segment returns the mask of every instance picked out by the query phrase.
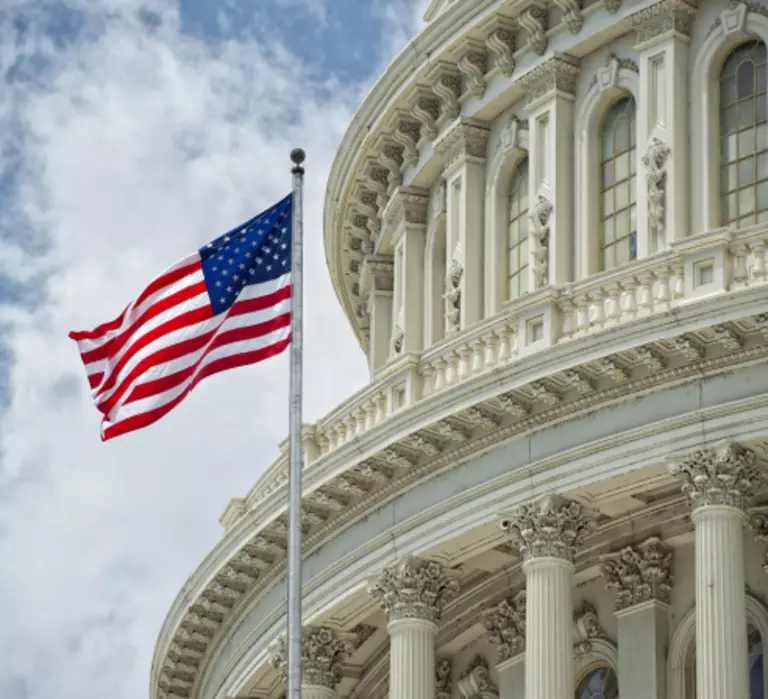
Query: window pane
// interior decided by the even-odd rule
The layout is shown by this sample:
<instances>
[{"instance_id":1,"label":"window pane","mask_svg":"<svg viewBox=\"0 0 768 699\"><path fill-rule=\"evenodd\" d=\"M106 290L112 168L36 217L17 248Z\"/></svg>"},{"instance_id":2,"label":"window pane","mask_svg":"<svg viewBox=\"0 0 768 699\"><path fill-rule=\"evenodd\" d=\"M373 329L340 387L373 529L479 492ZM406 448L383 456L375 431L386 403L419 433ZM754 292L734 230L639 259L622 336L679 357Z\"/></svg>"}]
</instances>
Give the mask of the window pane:
<instances>
[{"instance_id":1,"label":"window pane","mask_svg":"<svg viewBox=\"0 0 768 699\"><path fill-rule=\"evenodd\" d=\"M752 187L747 187L739 192L738 204L739 210L739 215L743 217L746 214L754 212L755 203L754 190Z\"/></svg>"},{"instance_id":2,"label":"window pane","mask_svg":"<svg viewBox=\"0 0 768 699\"><path fill-rule=\"evenodd\" d=\"M626 264L630 259L630 251L629 238L627 237L617 242L616 247L616 257L618 265Z\"/></svg>"},{"instance_id":3,"label":"window pane","mask_svg":"<svg viewBox=\"0 0 768 699\"><path fill-rule=\"evenodd\" d=\"M629 153L624 153L616 158L615 163L615 177L617 182L624 180L629 176Z\"/></svg>"},{"instance_id":4,"label":"window pane","mask_svg":"<svg viewBox=\"0 0 768 699\"><path fill-rule=\"evenodd\" d=\"M612 246L603 248L602 261L602 266L603 270L608 270L613 268L613 250Z\"/></svg>"},{"instance_id":5,"label":"window pane","mask_svg":"<svg viewBox=\"0 0 768 699\"><path fill-rule=\"evenodd\" d=\"M602 188L606 188L612 186L614 182L614 162L615 161L611 160L603 164L602 169Z\"/></svg>"},{"instance_id":6,"label":"window pane","mask_svg":"<svg viewBox=\"0 0 768 699\"><path fill-rule=\"evenodd\" d=\"M739 127L742 128L750 126L755 123L755 102L754 98L750 98L739 103L738 107L739 109Z\"/></svg>"},{"instance_id":7,"label":"window pane","mask_svg":"<svg viewBox=\"0 0 768 699\"><path fill-rule=\"evenodd\" d=\"M733 105L727 108L726 108L721 111L721 132L725 134L734 132L738 127L738 105Z\"/></svg>"},{"instance_id":8,"label":"window pane","mask_svg":"<svg viewBox=\"0 0 768 699\"><path fill-rule=\"evenodd\" d=\"M731 76L722 80L721 79L720 90L721 105L726 105L735 101L736 97L736 81L734 76Z\"/></svg>"},{"instance_id":9,"label":"window pane","mask_svg":"<svg viewBox=\"0 0 768 699\"><path fill-rule=\"evenodd\" d=\"M603 245L609 245L613 242L614 234L614 218L607 218L603 223L602 229L603 231Z\"/></svg>"},{"instance_id":10,"label":"window pane","mask_svg":"<svg viewBox=\"0 0 768 699\"><path fill-rule=\"evenodd\" d=\"M721 139L721 152L722 162L725 163L733 161L737 156L737 134L732 134Z\"/></svg>"},{"instance_id":11,"label":"window pane","mask_svg":"<svg viewBox=\"0 0 768 699\"><path fill-rule=\"evenodd\" d=\"M637 236L635 232L630 235L630 259L635 260L637 257Z\"/></svg>"},{"instance_id":12,"label":"window pane","mask_svg":"<svg viewBox=\"0 0 768 699\"><path fill-rule=\"evenodd\" d=\"M757 206L758 210L762 211L768 209L768 182L764 182L759 184L757 188Z\"/></svg>"},{"instance_id":13,"label":"window pane","mask_svg":"<svg viewBox=\"0 0 768 699\"><path fill-rule=\"evenodd\" d=\"M755 172L754 168L755 164L755 159L751 157L743 160L738 163L738 180L739 188L754 182Z\"/></svg>"},{"instance_id":14,"label":"window pane","mask_svg":"<svg viewBox=\"0 0 768 699\"><path fill-rule=\"evenodd\" d=\"M757 158L757 179L762 180L768 178L768 153L761 153Z\"/></svg>"},{"instance_id":15,"label":"window pane","mask_svg":"<svg viewBox=\"0 0 768 699\"><path fill-rule=\"evenodd\" d=\"M737 75L738 91L738 97L742 98L754 93L754 64L750 61L744 61L739 67Z\"/></svg>"},{"instance_id":16,"label":"window pane","mask_svg":"<svg viewBox=\"0 0 768 699\"><path fill-rule=\"evenodd\" d=\"M616 223L615 234L617 239L628 235L630 231L629 220L629 212L625 210L616 215Z\"/></svg>"},{"instance_id":17,"label":"window pane","mask_svg":"<svg viewBox=\"0 0 768 699\"><path fill-rule=\"evenodd\" d=\"M755 136L754 129L750 128L739 133L738 138L738 151L739 157L744 157L753 154L755 150Z\"/></svg>"},{"instance_id":18,"label":"window pane","mask_svg":"<svg viewBox=\"0 0 768 699\"><path fill-rule=\"evenodd\" d=\"M622 183L615 188L615 203L616 209L622 209L627 207L629 203L629 190L628 183Z\"/></svg>"}]
</instances>

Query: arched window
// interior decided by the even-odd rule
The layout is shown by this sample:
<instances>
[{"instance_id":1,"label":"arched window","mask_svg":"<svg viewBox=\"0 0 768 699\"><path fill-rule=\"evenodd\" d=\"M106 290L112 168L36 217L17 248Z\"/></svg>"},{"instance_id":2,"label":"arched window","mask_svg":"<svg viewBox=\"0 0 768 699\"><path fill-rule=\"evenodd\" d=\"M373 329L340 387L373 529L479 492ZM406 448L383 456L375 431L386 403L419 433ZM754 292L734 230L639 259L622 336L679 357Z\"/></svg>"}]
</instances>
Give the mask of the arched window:
<instances>
[{"instance_id":1,"label":"arched window","mask_svg":"<svg viewBox=\"0 0 768 699\"><path fill-rule=\"evenodd\" d=\"M601 131L600 175L601 245L602 270L607 270L635 259L637 254L635 106L634 99L628 95L614 103L604 118Z\"/></svg>"},{"instance_id":2,"label":"arched window","mask_svg":"<svg viewBox=\"0 0 768 699\"><path fill-rule=\"evenodd\" d=\"M768 220L768 119L766 113L767 88L766 73L766 45L761 41L751 41L737 47L726 59L720 75L720 150L721 154L720 175L720 218L723 225L733 223L741 227Z\"/></svg>"},{"instance_id":3,"label":"arched window","mask_svg":"<svg viewBox=\"0 0 768 699\"><path fill-rule=\"evenodd\" d=\"M509 259L508 269L509 273L509 299L515 299L529 291L528 284L529 251L528 236L528 229L529 225L528 216L529 203L528 190L528 160L526 156L519 164L512 178L510 190L508 247Z\"/></svg>"},{"instance_id":4,"label":"arched window","mask_svg":"<svg viewBox=\"0 0 768 699\"><path fill-rule=\"evenodd\" d=\"M590 670L582 679L577 688L575 695L575 699L617 699L618 695L618 684L616 674L612 668L605 666L599 666Z\"/></svg>"}]
</instances>

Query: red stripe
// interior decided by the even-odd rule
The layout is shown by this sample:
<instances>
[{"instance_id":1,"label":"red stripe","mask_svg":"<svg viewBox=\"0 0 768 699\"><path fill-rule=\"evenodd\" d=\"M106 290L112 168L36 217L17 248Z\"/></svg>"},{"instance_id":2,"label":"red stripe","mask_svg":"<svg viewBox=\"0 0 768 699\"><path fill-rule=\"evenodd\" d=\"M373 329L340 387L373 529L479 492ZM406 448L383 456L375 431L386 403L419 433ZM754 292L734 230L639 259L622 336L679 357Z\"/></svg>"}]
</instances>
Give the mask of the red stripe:
<instances>
[{"instance_id":1,"label":"red stripe","mask_svg":"<svg viewBox=\"0 0 768 699\"><path fill-rule=\"evenodd\" d=\"M99 384L103 378L103 371L95 374L89 374L88 379L91 390L95 389Z\"/></svg>"},{"instance_id":2,"label":"red stripe","mask_svg":"<svg viewBox=\"0 0 768 699\"><path fill-rule=\"evenodd\" d=\"M288 285L277 290L269 294L250 299L239 300L232 306L228 312L228 316L234 316L241 315L266 309L277 304L282 301L290 299L292 294L292 287Z\"/></svg>"},{"instance_id":3,"label":"red stripe","mask_svg":"<svg viewBox=\"0 0 768 699\"><path fill-rule=\"evenodd\" d=\"M202 269L202 263L198 260L191 264L171 271L162 275L149 284L136 301L128 305L120 315L112 321L103 324L91 331L73 331L69 333L69 337L74 340L95 340L117 329L122 325L125 315L131 308L139 306L146 298L167 286Z\"/></svg>"},{"instance_id":4,"label":"red stripe","mask_svg":"<svg viewBox=\"0 0 768 699\"><path fill-rule=\"evenodd\" d=\"M134 382L150 369L155 366L181 357L198 350L210 343L205 352L198 360L199 363L210 350L232 342L243 341L257 338L286 326L290 324L290 313L286 313L261 323L221 332L216 329L182 342L161 349L138 362L121 383L115 392L105 402L97 404L97 408L107 416L126 392L133 387Z\"/></svg>"},{"instance_id":5,"label":"red stripe","mask_svg":"<svg viewBox=\"0 0 768 699\"><path fill-rule=\"evenodd\" d=\"M203 280L199 282L160 299L146 310L134 323L118 335L111 338L98 347L82 353L82 359L85 364L101 360L116 354L142 326L160 314L169 310L180 304L207 292L206 282Z\"/></svg>"},{"instance_id":6,"label":"red stripe","mask_svg":"<svg viewBox=\"0 0 768 699\"><path fill-rule=\"evenodd\" d=\"M101 440L106 441L123 434L151 425L177 406L201 380L206 377L222 371L259 362L283 352L290 343L290 336L284 340L264 348L219 359L204 367L198 375L194 377L187 388L178 396L168 403L156 409L132 416L105 429Z\"/></svg>"}]
</instances>

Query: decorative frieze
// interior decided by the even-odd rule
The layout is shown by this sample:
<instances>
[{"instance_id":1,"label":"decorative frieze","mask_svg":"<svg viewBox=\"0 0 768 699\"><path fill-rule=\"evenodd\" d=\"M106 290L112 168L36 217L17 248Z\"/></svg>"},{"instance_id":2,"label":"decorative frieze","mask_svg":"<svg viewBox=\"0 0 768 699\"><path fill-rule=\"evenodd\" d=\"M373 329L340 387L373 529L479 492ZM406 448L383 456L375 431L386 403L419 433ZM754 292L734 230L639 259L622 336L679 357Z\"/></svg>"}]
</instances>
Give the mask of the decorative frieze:
<instances>
[{"instance_id":1,"label":"decorative frieze","mask_svg":"<svg viewBox=\"0 0 768 699\"><path fill-rule=\"evenodd\" d=\"M606 580L606 586L616 592L616 610L618 611L652 600L669 604L673 580L671 571L673 556L673 550L656 537L651 537L638 546L626 546L620 551L605 558L601 564L601 571Z\"/></svg>"},{"instance_id":2,"label":"decorative frieze","mask_svg":"<svg viewBox=\"0 0 768 699\"><path fill-rule=\"evenodd\" d=\"M546 52L548 41L546 34L548 27L548 15L545 7L537 6L533 6L528 8L519 15L518 21L527 34L526 44L525 48L529 51L541 56Z\"/></svg>"},{"instance_id":3,"label":"decorative frieze","mask_svg":"<svg viewBox=\"0 0 768 699\"><path fill-rule=\"evenodd\" d=\"M424 560L414 557L408 557L384 569L369 591L372 596L379 601L387 613L389 622L410 618L427 620L436 623L440 618L445 605L453 599L459 591L458 579L446 573L439 563Z\"/></svg>"},{"instance_id":4,"label":"decorative frieze","mask_svg":"<svg viewBox=\"0 0 768 699\"><path fill-rule=\"evenodd\" d=\"M384 218L389 230L394 230L402 223L421 226L426 225L427 221L428 195L426 191L415 188L401 186L394 191L384 213Z\"/></svg>"},{"instance_id":5,"label":"decorative frieze","mask_svg":"<svg viewBox=\"0 0 768 699\"><path fill-rule=\"evenodd\" d=\"M450 167L453 163L463 157L469 157L479 159L485 159L487 141L490 129L480 123L463 119L457 123L435 143L435 151L444 158L446 167Z\"/></svg>"},{"instance_id":6,"label":"decorative frieze","mask_svg":"<svg viewBox=\"0 0 768 699\"><path fill-rule=\"evenodd\" d=\"M498 646L498 662L503 662L525 651L526 605L526 590L522 590L514 596L504 600L494 607L483 612L483 625L487 632L490 640Z\"/></svg>"},{"instance_id":7,"label":"decorative frieze","mask_svg":"<svg viewBox=\"0 0 768 699\"><path fill-rule=\"evenodd\" d=\"M681 475L684 479L682 490L689 500L693 510L710 505L725 505L741 509L746 508L755 488L764 479L756 466L756 456L753 451L734 442L725 442L716 447L700 449L679 461L670 464L668 468L672 475Z\"/></svg>"},{"instance_id":8,"label":"decorative frieze","mask_svg":"<svg viewBox=\"0 0 768 699\"><path fill-rule=\"evenodd\" d=\"M669 32L675 32L686 36L690 35L693 20L697 9L695 4L686 0L662 0L629 16L629 20L637 35L637 43L641 44L654 39Z\"/></svg>"},{"instance_id":9,"label":"decorative frieze","mask_svg":"<svg viewBox=\"0 0 768 699\"><path fill-rule=\"evenodd\" d=\"M452 693L452 663L450 658L442 657L437 659L435 666L436 692L436 699L451 699Z\"/></svg>"},{"instance_id":10,"label":"decorative frieze","mask_svg":"<svg viewBox=\"0 0 768 699\"><path fill-rule=\"evenodd\" d=\"M457 687L461 699L475 699L481 697L485 699L490 699L493 697L498 697L498 691L491 679L488 664L484 657L477 655L472 661L466 671L462 674L457 683Z\"/></svg>"},{"instance_id":11,"label":"decorative frieze","mask_svg":"<svg viewBox=\"0 0 768 699\"><path fill-rule=\"evenodd\" d=\"M528 106L553 93L558 93L573 99L575 94L577 78L579 71L578 63L573 59L559 56L555 56L538 65L520 79L521 84L527 95Z\"/></svg>"},{"instance_id":12,"label":"decorative frieze","mask_svg":"<svg viewBox=\"0 0 768 699\"><path fill-rule=\"evenodd\" d=\"M315 627L309 626L302 629L301 648L302 685L327 687L333 690L341 680L343 664L355 648L352 639L342 638L333 630L327 627ZM281 637L273 649L270 660L271 665L279 671L284 680L287 676L287 645L284 637Z\"/></svg>"},{"instance_id":13,"label":"decorative frieze","mask_svg":"<svg viewBox=\"0 0 768 699\"><path fill-rule=\"evenodd\" d=\"M579 504L556 495L548 494L535 503L523 505L510 517L502 520L501 527L513 540L518 546L525 561L537 558L561 558L573 563L575 558L576 550L595 527L595 521L591 513Z\"/></svg>"},{"instance_id":14,"label":"decorative frieze","mask_svg":"<svg viewBox=\"0 0 768 699\"><path fill-rule=\"evenodd\" d=\"M394 264L391 256L375 255L369 255L364 258L361 268L360 281L360 286L361 294L366 296L375 291L386 291L391 292L393 289L393 284Z\"/></svg>"},{"instance_id":15,"label":"decorative frieze","mask_svg":"<svg viewBox=\"0 0 768 699\"><path fill-rule=\"evenodd\" d=\"M646 168L646 181L648 189L648 218L649 226L660 236L663 232L664 228L666 176L666 165L670 152L669 146L655 136L650 139L647 151L641 158L643 164Z\"/></svg>"}]
</instances>

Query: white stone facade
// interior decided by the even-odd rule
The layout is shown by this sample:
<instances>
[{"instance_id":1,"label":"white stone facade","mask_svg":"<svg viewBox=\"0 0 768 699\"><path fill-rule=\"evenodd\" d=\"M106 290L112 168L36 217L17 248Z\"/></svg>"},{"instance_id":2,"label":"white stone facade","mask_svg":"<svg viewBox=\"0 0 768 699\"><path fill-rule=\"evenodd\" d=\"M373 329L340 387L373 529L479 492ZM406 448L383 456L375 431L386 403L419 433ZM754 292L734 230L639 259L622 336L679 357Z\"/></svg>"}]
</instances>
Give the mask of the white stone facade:
<instances>
[{"instance_id":1,"label":"white stone facade","mask_svg":"<svg viewBox=\"0 0 768 699\"><path fill-rule=\"evenodd\" d=\"M371 383L318 422L305 427L303 692L313 699L759 699L768 697L762 646L768 637L768 159L768 1L735 3L712 0L434 0L426 12L427 28L398 56L360 108L340 148L328 185L324 232L330 271L337 295L369 360ZM283 696L287 442L280 457L245 497L233 499L221 519L225 535L179 593L160 635L152 668L151 699L279 699Z\"/></svg>"}]
</instances>

